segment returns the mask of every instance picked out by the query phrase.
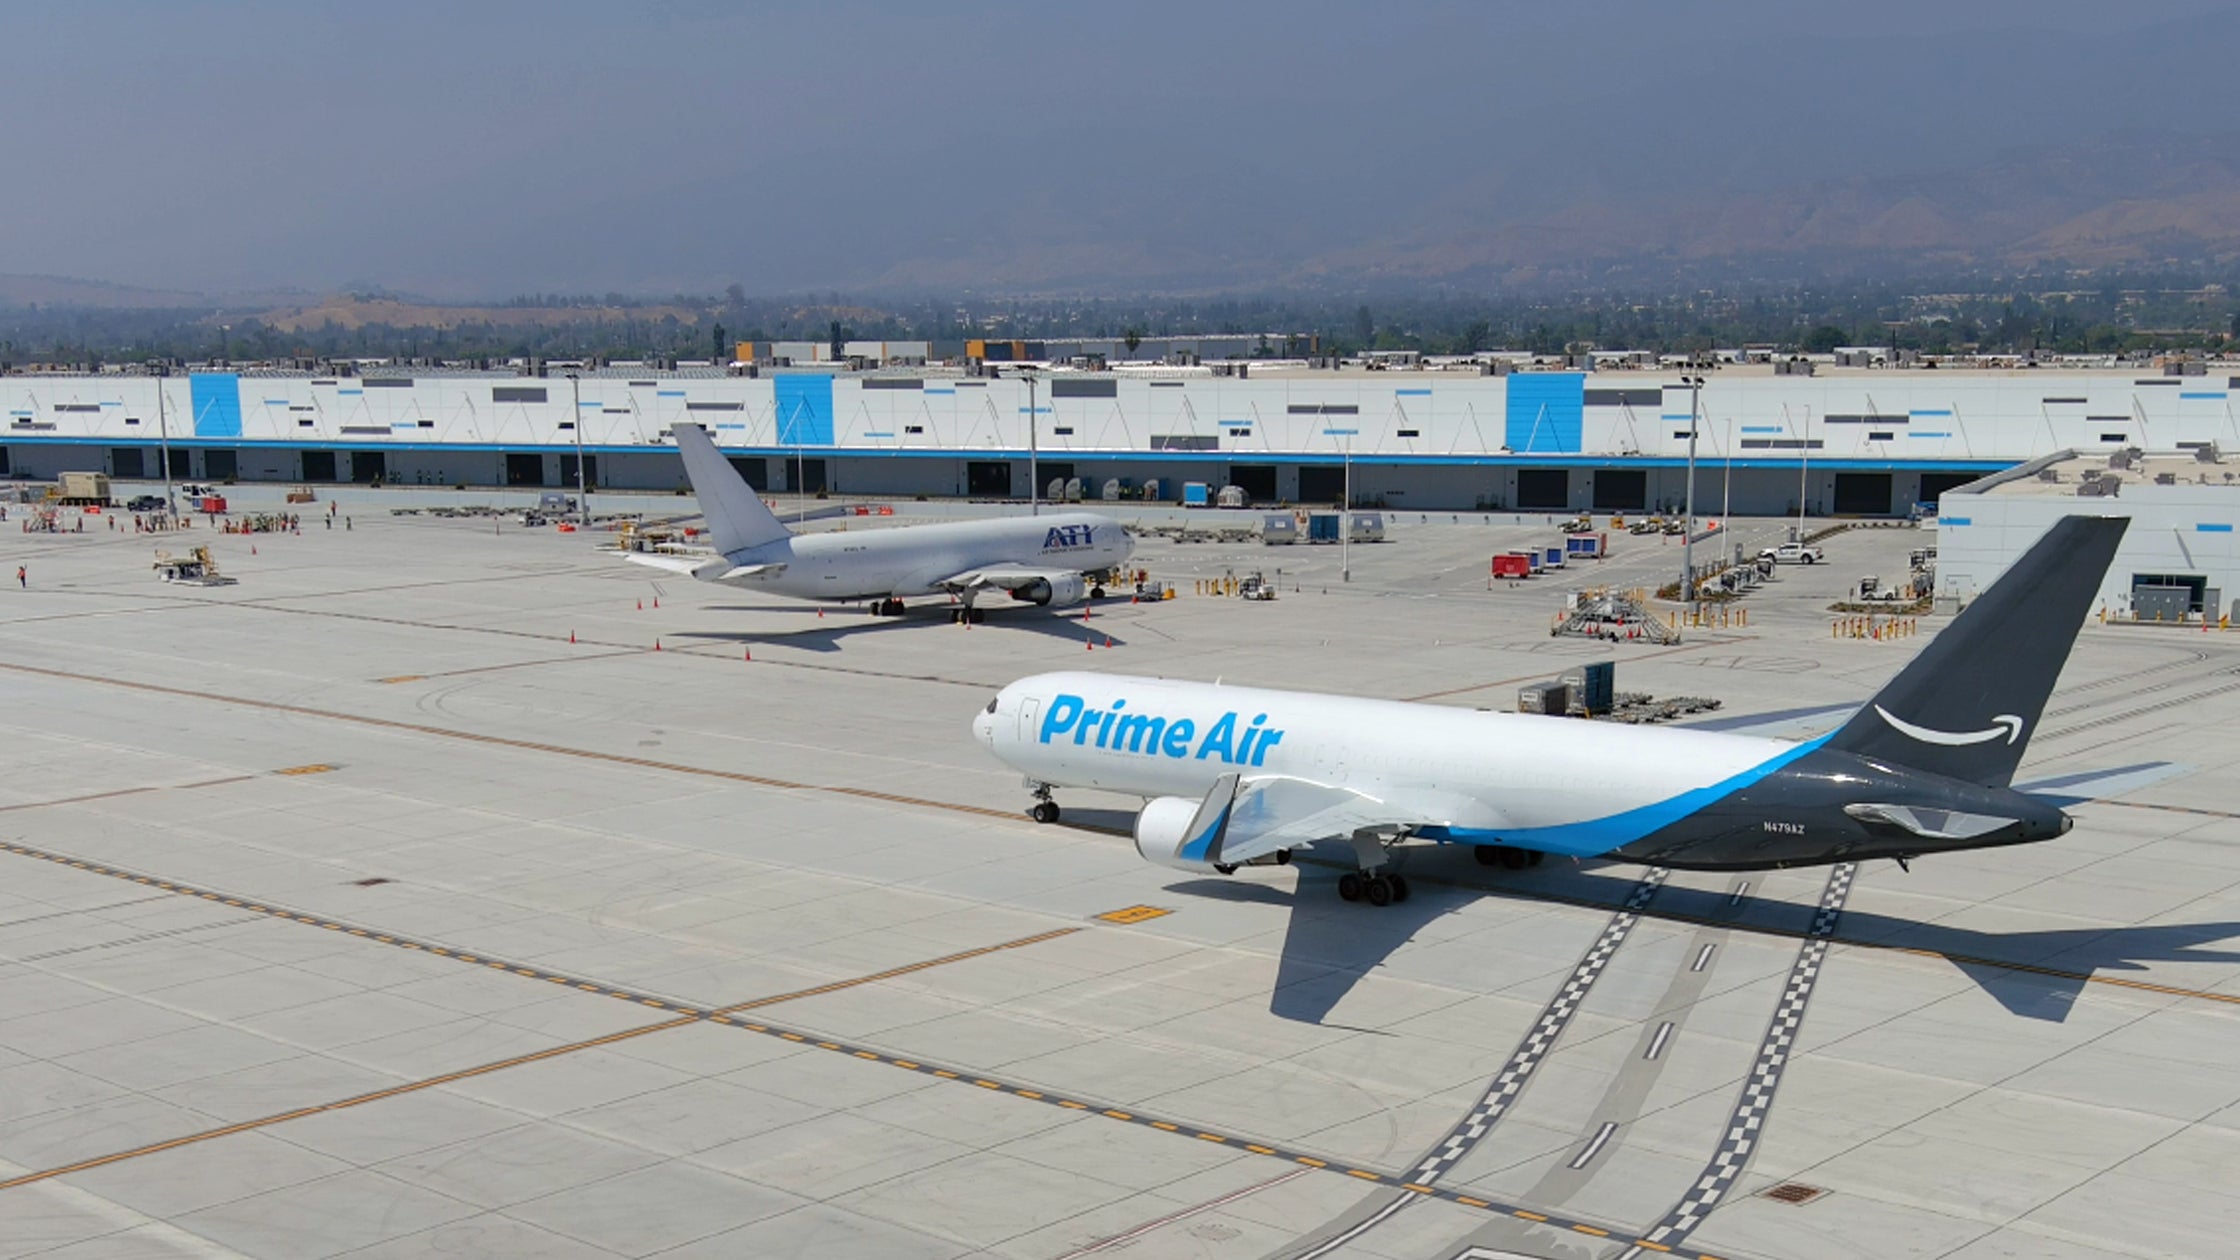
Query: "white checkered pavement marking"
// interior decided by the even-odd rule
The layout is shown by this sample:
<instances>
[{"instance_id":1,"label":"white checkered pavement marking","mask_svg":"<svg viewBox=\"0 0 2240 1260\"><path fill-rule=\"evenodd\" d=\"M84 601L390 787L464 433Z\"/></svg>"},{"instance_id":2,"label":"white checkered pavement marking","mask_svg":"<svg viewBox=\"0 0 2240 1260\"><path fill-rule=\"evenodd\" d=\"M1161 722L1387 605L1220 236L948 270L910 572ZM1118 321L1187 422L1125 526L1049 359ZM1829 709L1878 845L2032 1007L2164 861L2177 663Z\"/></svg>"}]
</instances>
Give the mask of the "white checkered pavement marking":
<instances>
[{"instance_id":1,"label":"white checkered pavement marking","mask_svg":"<svg viewBox=\"0 0 2240 1260\"><path fill-rule=\"evenodd\" d=\"M1669 1247L1681 1242L1719 1203L1746 1166L1774 1098L1845 901L1855 876L1856 865L1847 863L1833 868L1812 922L1812 928L1793 965L1783 995L1764 1038L1746 1086L1718 1148L1695 1185L1666 1218L1645 1236L1648 1241ZM1629 1258L1641 1254L1637 1246L1624 1254Z\"/></svg>"}]
</instances>

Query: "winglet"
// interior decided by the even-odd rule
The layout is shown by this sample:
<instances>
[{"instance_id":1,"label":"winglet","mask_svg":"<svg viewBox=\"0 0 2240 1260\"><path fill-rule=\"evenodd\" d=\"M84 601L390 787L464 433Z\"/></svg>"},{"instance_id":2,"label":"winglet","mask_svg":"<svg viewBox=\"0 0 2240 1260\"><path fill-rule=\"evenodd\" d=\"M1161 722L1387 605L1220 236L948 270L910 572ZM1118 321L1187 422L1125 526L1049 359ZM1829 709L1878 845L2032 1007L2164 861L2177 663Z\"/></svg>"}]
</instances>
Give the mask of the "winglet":
<instances>
[{"instance_id":1,"label":"winglet","mask_svg":"<svg viewBox=\"0 0 2240 1260\"><path fill-rule=\"evenodd\" d=\"M1185 834L1186 838L1176 853L1182 860L1215 864L1221 861L1223 845L1241 780L1239 774L1231 772L1221 776L1200 806Z\"/></svg>"},{"instance_id":2,"label":"winglet","mask_svg":"<svg viewBox=\"0 0 2240 1260\"><path fill-rule=\"evenodd\" d=\"M670 427L717 551L727 557L789 537L790 533L717 449L706 432L699 425L679 423Z\"/></svg>"}]
</instances>

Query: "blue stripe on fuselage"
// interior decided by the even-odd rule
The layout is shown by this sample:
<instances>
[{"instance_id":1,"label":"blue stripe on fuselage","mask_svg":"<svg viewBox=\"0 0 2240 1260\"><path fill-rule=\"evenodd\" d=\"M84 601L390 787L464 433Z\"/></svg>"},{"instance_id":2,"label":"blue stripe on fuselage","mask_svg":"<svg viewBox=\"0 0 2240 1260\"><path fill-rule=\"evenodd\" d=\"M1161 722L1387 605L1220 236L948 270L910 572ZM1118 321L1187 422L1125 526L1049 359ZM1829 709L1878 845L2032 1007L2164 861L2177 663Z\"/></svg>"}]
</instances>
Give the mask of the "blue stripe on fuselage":
<instances>
[{"instance_id":1,"label":"blue stripe on fuselage","mask_svg":"<svg viewBox=\"0 0 2240 1260\"><path fill-rule=\"evenodd\" d=\"M1757 782L1824 745L1834 733L1798 744L1769 759L1718 783L1682 793L1670 798L1596 819L1538 827L1504 829L1430 827L1415 833L1426 839L1469 844L1502 844L1577 857L1599 856L1643 838Z\"/></svg>"}]
</instances>

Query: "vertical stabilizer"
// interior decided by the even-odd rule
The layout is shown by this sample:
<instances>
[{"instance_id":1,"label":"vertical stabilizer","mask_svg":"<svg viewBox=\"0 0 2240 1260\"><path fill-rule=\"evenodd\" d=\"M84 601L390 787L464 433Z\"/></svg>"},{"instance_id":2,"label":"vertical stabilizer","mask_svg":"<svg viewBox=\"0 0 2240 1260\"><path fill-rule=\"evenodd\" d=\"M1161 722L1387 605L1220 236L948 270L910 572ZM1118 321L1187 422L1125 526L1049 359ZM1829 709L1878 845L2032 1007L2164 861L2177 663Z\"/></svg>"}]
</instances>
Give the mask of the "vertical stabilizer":
<instances>
[{"instance_id":1,"label":"vertical stabilizer","mask_svg":"<svg viewBox=\"0 0 2240 1260\"><path fill-rule=\"evenodd\" d=\"M714 445L699 425L681 423L670 426L688 476L709 529L713 546L726 557L789 537L789 532Z\"/></svg>"},{"instance_id":2,"label":"vertical stabilizer","mask_svg":"<svg viewBox=\"0 0 2240 1260\"><path fill-rule=\"evenodd\" d=\"M2128 517L2068 516L2057 522L1828 741L1831 749L1987 786L2008 785L2128 526Z\"/></svg>"}]
</instances>

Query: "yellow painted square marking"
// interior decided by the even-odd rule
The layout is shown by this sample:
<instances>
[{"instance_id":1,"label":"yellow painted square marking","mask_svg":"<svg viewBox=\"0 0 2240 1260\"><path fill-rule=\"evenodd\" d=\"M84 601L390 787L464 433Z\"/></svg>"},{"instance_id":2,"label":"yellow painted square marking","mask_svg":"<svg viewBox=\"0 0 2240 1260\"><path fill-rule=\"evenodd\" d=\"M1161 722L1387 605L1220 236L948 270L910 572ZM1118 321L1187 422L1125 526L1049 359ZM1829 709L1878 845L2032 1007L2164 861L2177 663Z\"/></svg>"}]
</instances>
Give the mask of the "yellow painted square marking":
<instances>
[{"instance_id":1,"label":"yellow painted square marking","mask_svg":"<svg viewBox=\"0 0 2240 1260\"><path fill-rule=\"evenodd\" d=\"M980 1079L973 1082L976 1086L992 1090L1000 1090L1004 1087L996 1082Z\"/></svg>"},{"instance_id":2,"label":"yellow painted square marking","mask_svg":"<svg viewBox=\"0 0 2240 1260\"><path fill-rule=\"evenodd\" d=\"M1424 1195L1428 1195L1434 1193L1431 1187L1415 1183L1403 1183L1401 1188Z\"/></svg>"},{"instance_id":3,"label":"yellow painted square marking","mask_svg":"<svg viewBox=\"0 0 2240 1260\"><path fill-rule=\"evenodd\" d=\"M1151 1121L1152 1127L1171 1132L1178 1131L1178 1126L1169 1122L1159 1121Z\"/></svg>"},{"instance_id":4,"label":"yellow painted square marking","mask_svg":"<svg viewBox=\"0 0 2240 1260\"><path fill-rule=\"evenodd\" d=\"M398 684L407 682L424 680L424 676L414 675L402 675L382 678L376 681L383 684Z\"/></svg>"},{"instance_id":5,"label":"yellow painted square marking","mask_svg":"<svg viewBox=\"0 0 2240 1260\"><path fill-rule=\"evenodd\" d=\"M711 1017L715 1022L730 1025L734 1022L730 1017L722 1015L716 1015Z\"/></svg>"},{"instance_id":6,"label":"yellow painted square marking","mask_svg":"<svg viewBox=\"0 0 2240 1260\"><path fill-rule=\"evenodd\" d=\"M944 1079L957 1079L957 1074L953 1072L943 1069L935 1069L933 1074Z\"/></svg>"},{"instance_id":7,"label":"yellow painted square marking","mask_svg":"<svg viewBox=\"0 0 2240 1260\"><path fill-rule=\"evenodd\" d=\"M1170 910L1139 904L1096 915L1096 919L1117 924L1132 924L1142 922L1171 914Z\"/></svg>"},{"instance_id":8,"label":"yellow painted square marking","mask_svg":"<svg viewBox=\"0 0 2240 1260\"><path fill-rule=\"evenodd\" d=\"M1115 1109L1106 1109L1103 1114L1115 1119L1125 1121L1134 1120L1132 1114Z\"/></svg>"},{"instance_id":9,"label":"yellow painted square marking","mask_svg":"<svg viewBox=\"0 0 2240 1260\"><path fill-rule=\"evenodd\" d=\"M1673 1250L1667 1245L1644 1239L1637 1239L1635 1245L1661 1252L1669 1252Z\"/></svg>"},{"instance_id":10,"label":"yellow painted square marking","mask_svg":"<svg viewBox=\"0 0 2240 1260\"><path fill-rule=\"evenodd\" d=\"M1225 1143L1227 1140L1224 1136L1208 1133L1201 1132L1196 1135L1199 1139L1217 1143Z\"/></svg>"},{"instance_id":11,"label":"yellow painted square marking","mask_svg":"<svg viewBox=\"0 0 2240 1260\"><path fill-rule=\"evenodd\" d=\"M859 1050L854 1052L854 1056L860 1058L868 1060L876 1061L881 1057L874 1053L866 1051Z\"/></svg>"},{"instance_id":12,"label":"yellow painted square marking","mask_svg":"<svg viewBox=\"0 0 2240 1260\"><path fill-rule=\"evenodd\" d=\"M659 1009L666 1009L666 1003L655 999L646 998L641 1000L642 1004Z\"/></svg>"},{"instance_id":13,"label":"yellow painted square marking","mask_svg":"<svg viewBox=\"0 0 2240 1260\"><path fill-rule=\"evenodd\" d=\"M293 776L309 775L328 772L335 769L334 765L319 763L283 768L273 772L278 775Z\"/></svg>"},{"instance_id":14,"label":"yellow painted square marking","mask_svg":"<svg viewBox=\"0 0 2240 1260\"><path fill-rule=\"evenodd\" d=\"M898 1059L892 1061L894 1066L908 1070L916 1070L921 1066L917 1063Z\"/></svg>"},{"instance_id":15,"label":"yellow painted square marking","mask_svg":"<svg viewBox=\"0 0 2240 1260\"><path fill-rule=\"evenodd\" d=\"M1070 1109L1087 1110L1087 1105L1075 1101L1067 1100L1059 1100L1057 1104L1062 1107Z\"/></svg>"},{"instance_id":16,"label":"yellow painted square marking","mask_svg":"<svg viewBox=\"0 0 2240 1260\"><path fill-rule=\"evenodd\" d=\"M841 1049L837 1044L825 1041L814 1043L820 1048L835 1051Z\"/></svg>"},{"instance_id":17,"label":"yellow painted square marking","mask_svg":"<svg viewBox=\"0 0 2240 1260\"><path fill-rule=\"evenodd\" d=\"M1026 1089L1018 1089L1014 1091L1019 1097L1030 1099L1038 1100L1044 1097L1040 1092Z\"/></svg>"},{"instance_id":18,"label":"yellow painted square marking","mask_svg":"<svg viewBox=\"0 0 2240 1260\"><path fill-rule=\"evenodd\" d=\"M758 1033L765 1033L769 1031L767 1027L762 1025L751 1023L743 1025L749 1030Z\"/></svg>"}]
</instances>

